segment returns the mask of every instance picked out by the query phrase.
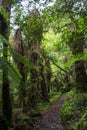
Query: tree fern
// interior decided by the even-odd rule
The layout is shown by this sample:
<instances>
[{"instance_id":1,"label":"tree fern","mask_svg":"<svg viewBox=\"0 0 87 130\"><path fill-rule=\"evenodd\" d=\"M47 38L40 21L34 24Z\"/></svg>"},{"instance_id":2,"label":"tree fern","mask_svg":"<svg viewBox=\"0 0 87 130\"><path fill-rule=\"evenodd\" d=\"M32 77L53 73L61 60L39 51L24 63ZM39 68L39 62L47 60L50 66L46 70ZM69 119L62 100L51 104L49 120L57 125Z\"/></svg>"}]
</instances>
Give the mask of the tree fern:
<instances>
[{"instance_id":1,"label":"tree fern","mask_svg":"<svg viewBox=\"0 0 87 130\"><path fill-rule=\"evenodd\" d=\"M75 55L71 56L72 57L68 59L68 61L64 64L64 68L70 68L76 61L87 60L84 58L86 58L84 54L79 54Z\"/></svg>"}]
</instances>

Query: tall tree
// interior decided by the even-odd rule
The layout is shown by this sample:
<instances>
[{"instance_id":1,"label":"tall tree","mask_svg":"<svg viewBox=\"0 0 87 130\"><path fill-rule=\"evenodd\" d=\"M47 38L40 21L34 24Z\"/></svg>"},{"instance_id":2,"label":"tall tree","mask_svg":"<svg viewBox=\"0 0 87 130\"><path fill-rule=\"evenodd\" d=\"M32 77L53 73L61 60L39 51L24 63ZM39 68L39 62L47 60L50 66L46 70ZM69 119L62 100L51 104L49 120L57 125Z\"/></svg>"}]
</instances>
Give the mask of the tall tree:
<instances>
[{"instance_id":1,"label":"tall tree","mask_svg":"<svg viewBox=\"0 0 87 130\"><path fill-rule=\"evenodd\" d=\"M10 26L10 20L11 10L11 6L15 3L19 1L20 0L0 0L0 34L2 35L3 39L3 58L7 63L8 61L8 44L9 40ZM8 68L6 64L4 64L3 69L3 76L2 91L2 110L5 122L4 120L4 123L2 123L2 129L6 130L6 128L7 130L9 126L10 127L12 123L12 109L10 95L9 83L8 74Z\"/></svg>"},{"instance_id":2,"label":"tall tree","mask_svg":"<svg viewBox=\"0 0 87 130\"><path fill-rule=\"evenodd\" d=\"M25 110L26 104L25 100L26 96L26 87L25 89L27 76L25 69L25 67L23 63L17 60L16 59L14 56L14 60L19 70L22 77L21 82L20 80L19 92L19 96L21 105L23 109L24 112ZM16 52L22 56L25 56L25 50L24 43L22 39L21 30L19 29L17 29L14 36L14 43L13 47Z\"/></svg>"},{"instance_id":3,"label":"tall tree","mask_svg":"<svg viewBox=\"0 0 87 130\"><path fill-rule=\"evenodd\" d=\"M29 96L29 100L30 108L35 108L37 104L38 95L38 91L40 87L39 80L39 65L40 53L41 39L42 41L43 26L42 19L39 12L35 7L30 13L27 19L29 19L26 22L26 26L24 30L25 35L27 40L28 40L28 47L29 51L28 56L31 63L34 64L35 68L30 68L30 77L29 75L30 79L29 77L30 83ZM36 96L37 94L37 98Z\"/></svg>"},{"instance_id":4,"label":"tall tree","mask_svg":"<svg viewBox=\"0 0 87 130\"><path fill-rule=\"evenodd\" d=\"M69 15L70 21L71 19L71 24L68 25L68 29L70 30L71 34L71 36L69 38L68 44L71 48L72 49L72 53L74 56L80 54L82 54L83 56L84 52L84 48L86 43L85 40L85 30L86 32L85 28L87 28L86 19L87 19L86 16L85 7L86 9L85 1L81 1L77 2L78 1L74 2L73 3L71 6L71 12ZM74 65L75 65L75 77L76 75L75 79L76 83L77 91L83 92L87 91L87 77L85 68L85 64L84 60L78 60L80 61L76 61ZM74 5L77 4L76 6ZM73 15L72 12L74 13ZM83 3L83 7L82 5ZM68 4L67 6L69 6ZM72 11L74 10L74 12Z\"/></svg>"},{"instance_id":5,"label":"tall tree","mask_svg":"<svg viewBox=\"0 0 87 130\"><path fill-rule=\"evenodd\" d=\"M2 0L1 2L0 0L0 6L1 10L0 13L0 33L7 42L3 42L3 57L7 62L8 60L8 47L9 33L10 17L11 9L11 5L9 1L8 4L6 0ZM12 110L10 96L9 84L8 75L8 67L5 65L4 64L3 71L3 77L2 92L2 98L3 108L2 106L3 115L6 121L4 125L6 125L7 122L7 126L10 126L12 121ZM5 15L7 12L8 18L5 17ZM3 13L4 12L6 13Z\"/></svg>"},{"instance_id":6,"label":"tall tree","mask_svg":"<svg viewBox=\"0 0 87 130\"><path fill-rule=\"evenodd\" d=\"M83 90L83 92L87 91L87 77L86 73L85 64L84 60L78 60L80 61L75 61L75 68L76 82L77 90L82 92ZM73 55L84 54L84 49L85 43L84 34L74 32L73 34L72 32L72 37L70 41L72 42L72 51Z\"/></svg>"},{"instance_id":7,"label":"tall tree","mask_svg":"<svg viewBox=\"0 0 87 130\"><path fill-rule=\"evenodd\" d=\"M50 62L49 58L46 58L45 61L45 65L47 68L46 77L46 81L48 93L50 93L50 89L51 81L51 69Z\"/></svg>"},{"instance_id":8,"label":"tall tree","mask_svg":"<svg viewBox=\"0 0 87 130\"><path fill-rule=\"evenodd\" d=\"M47 65L48 64L43 62L47 62L45 60L47 59L42 58L40 61L40 70L41 84L41 90L43 98L43 99L45 102L49 102L49 97L50 87L50 83L49 70L47 69L49 69Z\"/></svg>"},{"instance_id":9,"label":"tall tree","mask_svg":"<svg viewBox=\"0 0 87 130\"><path fill-rule=\"evenodd\" d=\"M86 5L86 0L82 1L81 0L77 1L73 0L65 0L59 1L61 0L56 0L56 2L52 8L51 7L51 11L50 9L53 18L49 19L51 20L55 20L56 22L55 26L53 22L52 26L53 26L55 31L60 33L61 31L62 41L63 43L67 43L70 48L71 48L73 56L74 55L82 54L84 53L85 39L86 30L87 26L87 21L86 23L87 17L86 18L87 13L86 9L87 3ZM87 77L85 69L84 61L82 60L78 60L80 61L76 61L74 65L75 65L75 77L76 87L78 91L87 91ZM55 11L55 15L54 13Z\"/></svg>"}]
</instances>

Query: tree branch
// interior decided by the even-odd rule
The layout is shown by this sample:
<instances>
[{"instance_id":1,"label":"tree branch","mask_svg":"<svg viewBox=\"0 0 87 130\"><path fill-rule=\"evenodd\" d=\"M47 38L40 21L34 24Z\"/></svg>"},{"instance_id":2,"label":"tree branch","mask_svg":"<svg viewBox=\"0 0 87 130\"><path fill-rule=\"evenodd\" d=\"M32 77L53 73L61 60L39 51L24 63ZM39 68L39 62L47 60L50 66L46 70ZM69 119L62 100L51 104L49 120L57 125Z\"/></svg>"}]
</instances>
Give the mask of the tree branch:
<instances>
[{"instance_id":1,"label":"tree branch","mask_svg":"<svg viewBox=\"0 0 87 130\"><path fill-rule=\"evenodd\" d=\"M68 72L62 68L53 61L51 59L51 61L53 64L64 72L68 74Z\"/></svg>"}]
</instances>

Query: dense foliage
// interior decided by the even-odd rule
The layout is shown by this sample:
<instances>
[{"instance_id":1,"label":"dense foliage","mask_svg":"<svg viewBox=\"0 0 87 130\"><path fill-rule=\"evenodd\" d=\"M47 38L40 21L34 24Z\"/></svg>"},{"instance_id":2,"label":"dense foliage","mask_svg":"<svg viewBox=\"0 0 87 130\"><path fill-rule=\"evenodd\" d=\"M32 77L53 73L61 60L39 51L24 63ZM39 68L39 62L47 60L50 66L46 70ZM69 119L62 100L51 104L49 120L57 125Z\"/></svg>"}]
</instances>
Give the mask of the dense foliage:
<instances>
[{"instance_id":1,"label":"dense foliage","mask_svg":"<svg viewBox=\"0 0 87 130\"><path fill-rule=\"evenodd\" d=\"M87 119L86 121L87 115L87 101L86 103L87 99L87 95L85 93L81 94L77 94L74 89L72 90L71 91L67 93L67 99L64 103L61 110L61 119L64 125L65 129L70 130L86 130L87 128Z\"/></svg>"},{"instance_id":2,"label":"dense foliage","mask_svg":"<svg viewBox=\"0 0 87 130\"><path fill-rule=\"evenodd\" d=\"M87 126L87 120L86 122L87 114L87 94L86 96L87 88L87 47L87 0L57 0L53 1L47 0L43 2L38 0L30 0L26 3L22 0L1 0L0 3L0 98L0 114L1 130L7 130L12 127L16 128L17 127L23 125L32 124L43 111L47 109L51 102L55 101L62 94L68 92L66 95L66 101L63 105L61 111L61 119L67 130L79 130L86 130Z\"/></svg>"}]
</instances>

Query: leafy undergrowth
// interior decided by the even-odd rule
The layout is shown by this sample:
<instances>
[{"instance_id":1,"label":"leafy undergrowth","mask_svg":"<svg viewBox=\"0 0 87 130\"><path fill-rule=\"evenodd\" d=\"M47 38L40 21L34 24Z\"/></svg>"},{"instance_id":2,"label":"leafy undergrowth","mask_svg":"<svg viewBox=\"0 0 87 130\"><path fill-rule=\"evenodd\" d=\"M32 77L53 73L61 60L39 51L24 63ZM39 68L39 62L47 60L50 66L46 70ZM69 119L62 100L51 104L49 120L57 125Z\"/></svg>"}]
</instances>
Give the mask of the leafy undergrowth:
<instances>
[{"instance_id":1,"label":"leafy undergrowth","mask_svg":"<svg viewBox=\"0 0 87 130\"><path fill-rule=\"evenodd\" d=\"M19 113L16 121L16 126L17 128L21 126L25 126L29 125L32 126L37 119L38 121L38 119L43 113L44 112L47 110L50 105L58 99L61 95L61 93L57 92L51 92L50 95L50 102L46 102L42 101L39 103L38 102L38 107L36 109L32 109L29 113L20 113L20 109L16 112Z\"/></svg>"},{"instance_id":2,"label":"leafy undergrowth","mask_svg":"<svg viewBox=\"0 0 87 130\"><path fill-rule=\"evenodd\" d=\"M58 99L61 95L61 93L59 92L51 92L50 95L50 102L40 102L38 105L39 111L42 113L47 110L50 105L57 100L58 100Z\"/></svg>"},{"instance_id":3,"label":"leafy undergrowth","mask_svg":"<svg viewBox=\"0 0 87 130\"><path fill-rule=\"evenodd\" d=\"M75 91L75 89L72 90L66 94L67 99L62 106L61 111L61 120L65 128L64 130L87 130L87 94L85 93L81 93L77 94Z\"/></svg>"}]
</instances>

